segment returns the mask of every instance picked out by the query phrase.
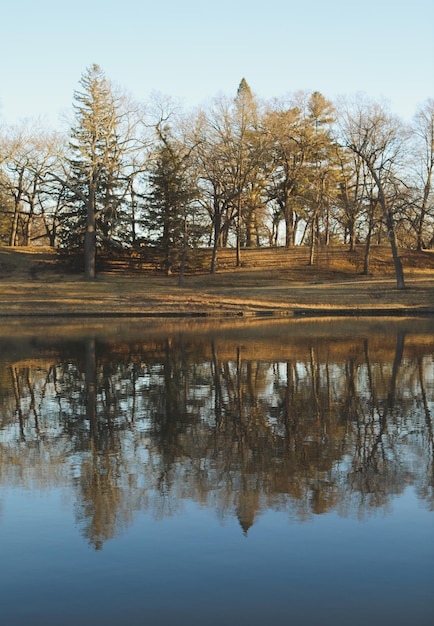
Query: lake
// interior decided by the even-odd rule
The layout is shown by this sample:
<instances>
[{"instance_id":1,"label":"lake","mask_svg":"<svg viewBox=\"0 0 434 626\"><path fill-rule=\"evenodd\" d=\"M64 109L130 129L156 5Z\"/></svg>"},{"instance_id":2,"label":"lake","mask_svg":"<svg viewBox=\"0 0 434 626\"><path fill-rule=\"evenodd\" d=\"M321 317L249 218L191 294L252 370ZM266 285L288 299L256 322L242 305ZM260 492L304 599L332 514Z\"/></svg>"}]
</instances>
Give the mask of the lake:
<instances>
[{"instance_id":1,"label":"lake","mask_svg":"<svg viewBox=\"0 0 434 626\"><path fill-rule=\"evenodd\" d=\"M252 319L217 323L115 320L110 323L10 323L0 331L0 615L4 626L137 625L273 625L432 626L434 611L434 320L269 321Z\"/></svg>"}]
</instances>

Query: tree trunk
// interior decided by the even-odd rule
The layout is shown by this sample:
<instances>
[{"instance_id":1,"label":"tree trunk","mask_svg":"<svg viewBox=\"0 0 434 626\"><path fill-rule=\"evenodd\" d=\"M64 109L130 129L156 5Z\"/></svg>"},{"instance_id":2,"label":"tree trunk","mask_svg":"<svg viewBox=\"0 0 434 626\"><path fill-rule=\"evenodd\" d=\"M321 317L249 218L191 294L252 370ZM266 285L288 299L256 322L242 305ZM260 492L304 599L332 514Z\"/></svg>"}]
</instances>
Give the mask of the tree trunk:
<instances>
[{"instance_id":1,"label":"tree trunk","mask_svg":"<svg viewBox=\"0 0 434 626\"><path fill-rule=\"evenodd\" d=\"M326 214L325 235L325 245L328 246L330 245L330 206L328 200L326 203Z\"/></svg>"},{"instance_id":2,"label":"tree trunk","mask_svg":"<svg viewBox=\"0 0 434 626\"><path fill-rule=\"evenodd\" d=\"M18 224L19 222L20 207L19 203L15 203L13 218L12 219L11 230L9 240L9 246L13 247L17 245Z\"/></svg>"},{"instance_id":3,"label":"tree trunk","mask_svg":"<svg viewBox=\"0 0 434 626\"><path fill-rule=\"evenodd\" d=\"M431 188L431 172L424 187L424 193L417 226L417 250L420 251L423 249L423 237L424 225L427 212L428 201Z\"/></svg>"},{"instance_id":4,"label":"tree trunk","mask_svg":"<svg viewBox=\"0 0 434 626\"><path fill-rule=\"evenodd\" d=\"M239 201L238 203L238 207L236 227L236 267L241 267L241 206Z\"/></svg>"},{"instance_id":5,"label":"tree trunk","mask_svg":"<svg viewBox=\"0 0 434 626\"><path fill-rule=\"evenodd\" d=\"M294 246L294 239L293 216L293 211L288 200L285 203L284 215L285 223L285 247L290 248Z\"/></svg>"},{"instance_id":6,"label":"tree trunk","mask_svg":"<svg viewBox=\"0 0 434 626\"><path fill-rule=\"evenodd\" d=\"M91 185L87 206L87 220L85 237L84 242L84 257L85 275L84 273L85 280L91 280L95 279L96 271L95 267L96 255L96 230L95 207L95 189Z\"/></svg>"},{"instance_id":7,"label":"tree trunk","mask_svg":"<svg viewBox=\"0 0 434 626\"><path fill-rule=\"evenodd\" d=\"M311 226L310 247L309 262L309 266L312 266L314 263L315 248L316 240L316 231L315 227L316 223L316 216L313 216L312 219Z\"/></svg>"},{"instance_id":8,"label":"tree trunk","mask_svg":"<svg viewBox=\"0 0 434 626\"><path fill-rule=\"evenodd\" d=\"M397 289L405 289L405 283L402 263L398 253L394 230L389 231L389 238L391 245L394 264L397 283Z\"/></svg>"},{"instance_id":9,"label":"tree trunk","mask_svg":"<svg viewBox=\"0 0 434 626\"><path fill-rule=\"evenodd\" d=\"M371 230L370 228L367 235L366 242L364 256L364 260L363 275L368 275L369 273L370 254L371 244Z\"/></svg>"},{"instance_id":10,"label":"tree trunk","mask_svg":"<svg viewBox=\"0 0 434 626\"><path fill-rule=\"evenodd\" d=\"M91 280L95 279L96 271L95 272L96 249L96 235L94 227L88 225L86 230L84 246L85 280Z\"/></svg>"},{"instance_id":11,"label":"tree trunk","mask_svg":"<svg viewBox=\"0 0 434 626\"><path fill-rule=\"evenodd\" d=\"M348 226L349 242L349 251L354 253L355 249L355 238L356 240L355 231L355 221L353 217L351 217L350 222Z\"/></svg>"},{"instance_id":12,"label":"tree trunk","mask_svg":"<svg viewBox=\"0 0 434 626\"><path fill-rule=\"evenodd\" d=\"M217 256L221 227L220 229L221 223L220 213L216 213L214 221L214 237L211 262L210 273L213 274L216 272Z\"/></svg>"},{"instance_id":13,"label":"tree trunk","mask_svg":"<svg viewBox=\"0 0 434 626\"><path fill-rule=\"evenodd\" d=\"M27 215L27 220L25 225L24 234L24 245L27 246L31 245L32 229L33 224L34 208L34 201L33 198L29 206L29 211Z\"/></svg>"},{"instance_id":14,"label":"tree trunk","mask_svg":"<svg viewBox=\"0 0 434 626\"><path fill-rule=\"evenodd\" d=\"M397 289L404 289L405 285L403 269L400 257L399 256L396 241L393 217L388 205L381 182L374 168L371 167L368 162L368 167L375 182L378 190L378 200L382 209L392 253L394 265L397 284Z\"/></svg>"},{"instance_id":15,"label":"tree trunk","mask_svg":"<svg viewBox=\"0 0 434 626\"><path fill-rule=\"evenodd\" d=\"M369 214L368 230L366 238L364 257L364 262L363 275L369 275L370 254L373 230L374 226L375 204L371 198L369 209L370 209Z\"/></svg>"}]
</instances>

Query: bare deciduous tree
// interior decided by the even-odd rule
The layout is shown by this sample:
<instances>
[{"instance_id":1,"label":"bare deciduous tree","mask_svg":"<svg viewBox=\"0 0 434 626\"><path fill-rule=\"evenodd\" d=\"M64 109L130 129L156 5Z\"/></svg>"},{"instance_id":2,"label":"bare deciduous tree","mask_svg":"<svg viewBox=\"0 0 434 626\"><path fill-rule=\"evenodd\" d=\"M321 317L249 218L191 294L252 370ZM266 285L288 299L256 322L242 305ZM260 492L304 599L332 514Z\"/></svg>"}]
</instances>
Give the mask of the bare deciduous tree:
<instances>
[{"instance_id":1,"label":"bare deciduous tree","mask_svg":"<svg viewBox=\"0 0 434 626\"><path fill-rule=\"evenodd\" d=\"M403 189L400 173L405 152L404 147L407 136L400 121L389 113L383 106L375 102L367 102L360 99L351 106L342 107L339 118L342 143L363 160L375 184L387 231L392 253L398 290L405 288L404 274L401 260L399 255L395 231L396 203Z\"/></svg>"},{"instance_id":2,"label":"bare deciduous tree","mask_svg":"<svg viewBox=\"0 0 434 626\"><path fill-rule=\"evenodd\" d=\"M415 115L413 127L416 139L416 172L417 178L416 189L419 190L418 199L416 203L417 209L414 222L414 226L416 233L416 244L418 251L424 247L424 237L427 219L434 217L433 181L434 163L434 99L428 99L418 110ZM426 238L434 243L433 225L431 220L431 229L430 236Z\"/></svg>"}]
</instances>

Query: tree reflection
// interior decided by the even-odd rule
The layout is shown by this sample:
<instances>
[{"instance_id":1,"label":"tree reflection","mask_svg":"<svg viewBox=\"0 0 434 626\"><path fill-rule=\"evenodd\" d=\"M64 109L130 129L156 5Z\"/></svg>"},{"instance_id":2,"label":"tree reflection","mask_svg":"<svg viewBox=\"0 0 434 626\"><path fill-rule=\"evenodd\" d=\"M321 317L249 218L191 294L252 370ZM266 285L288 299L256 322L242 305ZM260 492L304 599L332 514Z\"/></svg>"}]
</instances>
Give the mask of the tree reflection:
<instances>
[{"instance_id":1,"label":"tree reflection","mask_svg":"<svg viewBox=\"0 0 434 626\"><path fill-rule=\"evenodd\" d=\"M413 485L420 499L433 509L434 476L432 410L434 399L433 335L418 336L399 331L395 336L330 339L315 336L277 347L255 339L236 342L204 336L179 335L131 342L103 342L92 337L76 342L43 348L26 359L14 360L5 356L5 366L0 377L0 480L6 484L27 484L39 488L57 484L73 484L75 496L75 513L84 538L97 550L132 521L135 511L147 510L158 518L173 514L186 498L213 508L220 517L237 516L242 532L247 535L259 514L268 508L284 511L300 520L332 510L362 516L379 507L387 509L392 496Z\"/></svg>"}]
</instances>

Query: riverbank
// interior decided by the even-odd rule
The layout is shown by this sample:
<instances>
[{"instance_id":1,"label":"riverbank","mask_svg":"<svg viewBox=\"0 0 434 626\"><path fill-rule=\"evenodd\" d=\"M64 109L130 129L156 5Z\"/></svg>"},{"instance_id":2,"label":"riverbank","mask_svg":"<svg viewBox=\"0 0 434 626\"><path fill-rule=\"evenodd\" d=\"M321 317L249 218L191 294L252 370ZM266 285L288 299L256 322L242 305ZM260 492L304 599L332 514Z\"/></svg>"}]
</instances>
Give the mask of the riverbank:
<instances>
[{"instance_id":1,"label":"riverbank","mask_svg":"<svg viewBox=\"0 0 434 626\"><path fill-rule=\"evenodd\" d=\"M132 317L241 317L398 316L434 316L434 256L432 252L412 256L412 265L405 267L406 289L397 289L387 251L377 251L375 272L369 276L360 275L355 257L350 257L352 266L347 267L342 260L342 255L327 253L327 263L320 259L315 267L308 268L299 261L297 265L293 258L279 250L247 254L242 268L234 268L227 260L223 270L213 275L204 273L184 276L182 287L178 285L178 276L164 276L154 271L108 271L100 273L95 281L83 281L81 274L72 272L57 263L55 253L46 249L18 249L0 248L0 318L40 317L89 318Z\"/></svg>"}]
</instances>

